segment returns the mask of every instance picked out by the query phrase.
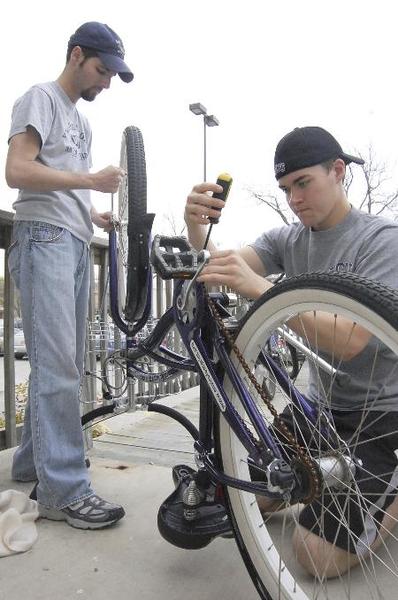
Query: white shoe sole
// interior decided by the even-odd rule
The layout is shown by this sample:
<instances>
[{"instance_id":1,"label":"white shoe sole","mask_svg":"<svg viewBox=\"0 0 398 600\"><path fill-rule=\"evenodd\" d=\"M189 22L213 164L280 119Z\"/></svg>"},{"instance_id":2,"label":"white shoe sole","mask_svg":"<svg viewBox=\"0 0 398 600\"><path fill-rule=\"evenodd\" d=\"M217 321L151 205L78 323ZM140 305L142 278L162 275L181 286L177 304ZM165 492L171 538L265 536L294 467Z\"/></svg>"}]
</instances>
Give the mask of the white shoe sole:
<instances>
[{"instance_id":1,"label":"white shoe sole","mask_svg":"<svg viewBox=\"0 0 398 600\"><path fill-rule=\"evenodd\" d=\"M88 529L92 530L105 528L117 522L119 518L104 522L97 522L85 521L81 519L72 517L63 511L58 509L50 508L45 507L41 505L38 505L39 517L55 521L65 521L72 527L85 530Z\"/></svg>"}]
</instances>

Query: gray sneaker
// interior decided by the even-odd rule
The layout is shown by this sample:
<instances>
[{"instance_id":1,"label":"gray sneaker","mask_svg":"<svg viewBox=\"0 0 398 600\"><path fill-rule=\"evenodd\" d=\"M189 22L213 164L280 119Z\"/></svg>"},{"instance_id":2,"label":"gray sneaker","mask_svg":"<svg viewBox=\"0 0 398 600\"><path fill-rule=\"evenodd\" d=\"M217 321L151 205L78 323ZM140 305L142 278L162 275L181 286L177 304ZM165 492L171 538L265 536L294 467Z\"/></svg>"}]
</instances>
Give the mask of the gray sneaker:
<instances>
[{"instance_id":1,"label":"gray sneaker","mask_svg":"<svg viewBox=\"0 0 398 600\"><path fill-rule=\"evenodd\" d=\"M125 514L123 507L119 505L110 503L104 500L95 494L83 500L77 502L62 509L48 508L38 503L39 516L50 520L65 521L73 527L81 529L100 529L112 525L122 518Z\"/></svg>"}]
</instances>

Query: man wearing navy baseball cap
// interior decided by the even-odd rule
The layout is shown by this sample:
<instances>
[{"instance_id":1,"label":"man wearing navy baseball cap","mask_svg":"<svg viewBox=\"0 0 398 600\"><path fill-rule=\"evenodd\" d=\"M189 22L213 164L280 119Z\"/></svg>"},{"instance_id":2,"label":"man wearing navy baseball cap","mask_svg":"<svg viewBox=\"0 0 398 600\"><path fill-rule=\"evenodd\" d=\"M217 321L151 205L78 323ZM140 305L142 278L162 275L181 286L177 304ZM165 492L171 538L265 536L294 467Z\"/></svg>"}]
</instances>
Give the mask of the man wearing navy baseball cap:
<instances>
[{"instance_id":1,"label":"man wearing navy baseball cap","mask_svg":"<svg viewBox=\"0 0 398 600\"><path fill-rule=\"evenodd\" d=\"M87 22L80 26L70 38L68 45L68 49L78 46L96 51L97 56L108 70L116 72L123 81L127 83L131 82L134 76L130 69L124 61L125 52L123 44L120 38L108 25L97 22Z\"/></svg>"},{"instance_id":2,"label":"man wearing navy baseball cap","mask_svg":"<svg viewBox=\"0 0 398 600\"><path fill-rule=\"evenodd\" d=\"M75 528L98 529L114 524L125 515L122 506L105 501L92 490L85 462L83 436L80 421L79 394L83 365L90 273L89 245L93 234L93 223L108 232L112 227L110 213L98 213L91 202L90 190L115 194L125 173L119 167L110 165L97 172L91 172L91 129L87 118L75 108L78 100L94 101L98 94L108 89L117 73L124 82L132 82L133 74L124 60L125 53L121 39L108 25L93 21L82 24L69 39L65 66L56 80L32 86L14 105L9 136L9 148L6 167L6 178L9 186L19 190L14 206L15 216L13 243L8 254L8 267L20 291L24 330L31 370L28 401L21 443L14 455L12 473L13 480L37 482L31 496L38 500L39 516L53 520L63 520Z\"/></svg>"},{"instance_id":3,"label":"man wearing navy baseball cap","mask_svg":"<svg viewBox=\"0 0 398 600\"><path fill-rule=\"evenodd\" d=\"M299 517L292 516L294 528L292 553L308 572L323 580L343 574L369 556L375 556L375 549L381 545L398 520L398 502L395 477L398 463L394 452L398 445L398 355L375 339L365 327L328 309L325 302L325 310L295 312L292 306L288 325L307 345L348 376L343 384L335 376L325 372L310 358L303 381L307 384L306 396L314 407L327 405L331 420L340 439L355 440L354 458L360 465L344 495L343 488L334 493L322 487L322 498L313 500L300 511ZM351 163L362 165L363 159L345 152L331 133L316 125L294 128L278 142L274 156L274 174L289 206L297 219L292 224L268 229L252 243L236 250L218 250L210 241L211 259L197 280L210 285L224 285L251 299L257 299L274 285L265 276L284 273L289 277L311 273L328 273L331 280L336 273L353 273L398 289L398 222L361 211L350 205L344 185L346 166ZM218 184L206 182L194 186L185 203L185 217L190 242L198 250L203 249L210 217L219 217L225 202L210 195L223 190ZM308 425L299 403L287 401L283 407L282 392L275 407L282 406L276 430L282 422L300 442L311 446L316 435L313 425ZM260 511L270 513L285 506L281 500L275 502L265 496L257 499ZM301 303L302 289L297 287L294 294L297 304ZM254 366L259 357L250 355L250 364Z\"/></svg>"}]
</instances>

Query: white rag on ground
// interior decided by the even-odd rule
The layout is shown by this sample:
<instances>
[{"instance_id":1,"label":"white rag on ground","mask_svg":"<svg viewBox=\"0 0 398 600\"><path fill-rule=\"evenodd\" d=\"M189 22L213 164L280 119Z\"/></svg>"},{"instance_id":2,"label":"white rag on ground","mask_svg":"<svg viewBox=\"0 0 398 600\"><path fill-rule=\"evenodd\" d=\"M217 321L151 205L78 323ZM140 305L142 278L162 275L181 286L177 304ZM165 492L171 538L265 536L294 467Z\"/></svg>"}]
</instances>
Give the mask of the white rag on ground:
<instances>
[{"instance_id":1,"label":"white rag on ground","mask_svg":"<svg viewBox=\"0 0 398 600\"><path fill-rule=\"evenodd\" d=\"M0 557L6 556L17 553L24 552L30 549L37 539L38 535L35 521L38 517L37 501L32 500L25 494L19 491L13 490L0 491Z\"/></svg>"}]
</instances>

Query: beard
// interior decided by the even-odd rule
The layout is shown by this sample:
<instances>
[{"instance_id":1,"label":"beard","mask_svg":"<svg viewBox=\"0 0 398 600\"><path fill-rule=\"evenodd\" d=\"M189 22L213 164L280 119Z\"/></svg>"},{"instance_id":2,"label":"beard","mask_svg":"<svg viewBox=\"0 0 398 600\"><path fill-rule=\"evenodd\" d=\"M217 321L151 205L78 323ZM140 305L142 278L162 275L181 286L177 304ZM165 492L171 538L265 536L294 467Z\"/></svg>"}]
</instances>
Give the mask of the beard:
<instances>
[{"instance_id":1,"label":"beard","mask_svg":"<svg viewBox=\"0 0 398 600\"><path fill-rule=\"evenodd\" d=\"M99 88L92 87L81 91L81 98L86 101L90 102L94 101L96 97L100 92L101 90L97 89Z\"/></svg>"}]
</instances>

